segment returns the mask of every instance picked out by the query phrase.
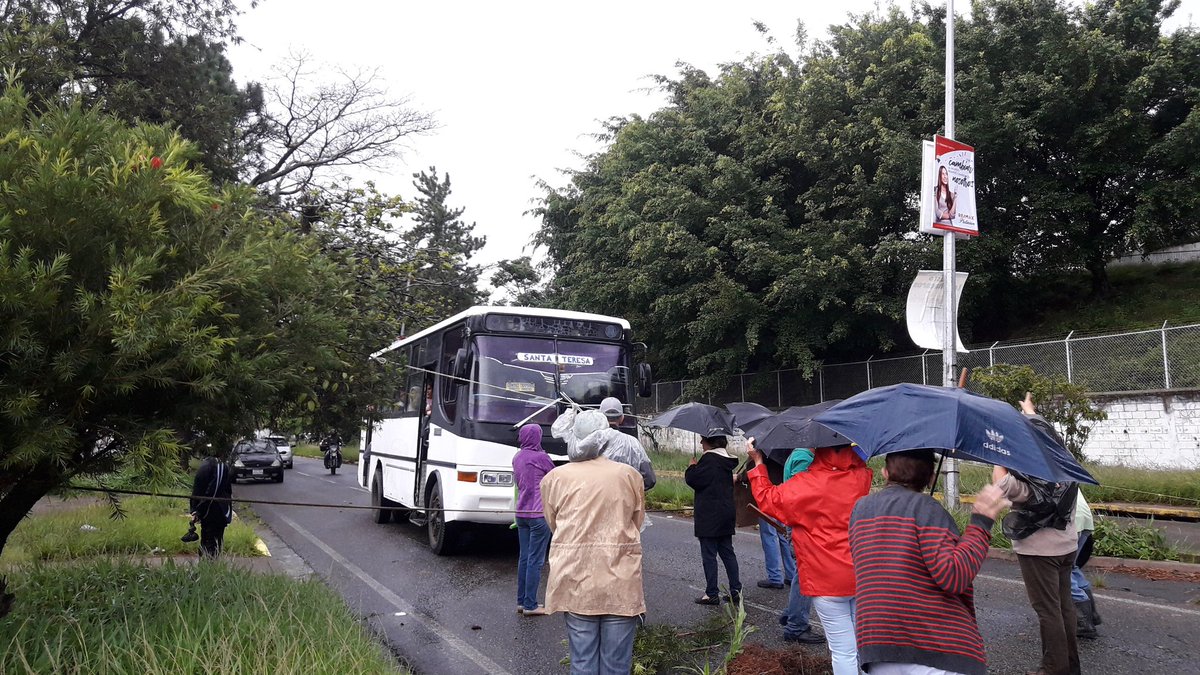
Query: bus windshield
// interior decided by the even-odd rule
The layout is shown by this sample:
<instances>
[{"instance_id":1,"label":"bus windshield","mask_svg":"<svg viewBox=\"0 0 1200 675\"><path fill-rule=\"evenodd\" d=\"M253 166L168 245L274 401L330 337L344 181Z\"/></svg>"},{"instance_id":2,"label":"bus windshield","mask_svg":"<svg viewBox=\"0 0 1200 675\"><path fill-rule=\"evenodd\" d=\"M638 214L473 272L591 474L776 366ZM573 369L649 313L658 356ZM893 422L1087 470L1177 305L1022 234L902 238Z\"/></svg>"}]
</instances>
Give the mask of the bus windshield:
<instances>
[{"instance_id":1,"label":"bus windshield","mask_svg":"<svg viewBox=\"0 0 1200 675\"><path fill-rule=\"evenodd\" d=\"M627 392L623 349L620 345L582 342L544 338L483 335L476 338L477 368L472 386L470 417L474 421L516 423L564 395L580 405L598 405L606 396L616 396L624 401ZM530 422L549 424L557 417L557 406L552 405L533 417Z\"/></svg>"}]
</instances>

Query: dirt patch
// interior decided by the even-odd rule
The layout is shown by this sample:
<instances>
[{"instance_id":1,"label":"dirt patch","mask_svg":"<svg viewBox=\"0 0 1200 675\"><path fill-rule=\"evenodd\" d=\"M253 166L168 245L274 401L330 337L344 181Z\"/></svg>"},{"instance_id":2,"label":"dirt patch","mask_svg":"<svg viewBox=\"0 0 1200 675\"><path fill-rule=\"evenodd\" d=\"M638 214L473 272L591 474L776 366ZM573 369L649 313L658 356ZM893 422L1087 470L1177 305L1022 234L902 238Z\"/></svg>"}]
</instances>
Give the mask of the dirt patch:
<instances>
[{"instance_id":1,"label":"dirt patch","mask_svg":"<svg viewBox=\"0 0 1200 675\"><path fill-rule=\"evenodd\" d=\"M1129 566L1120 565L1103 569L1104 573L1119 573L1153 581L1168 581L1190 583L1200 583L1200 573L1183 571L1171 569L1131 567Z\"/></svg>"},{"instance_id":2,"label":"dirt patch","mask_svg":"<svg viewBox=\"0 0 1200 675\"><path fill-rule=\"evenodd\" d=\"M827 655L814 653L798 646L779 649L774 649L756 644L750 644L728 665L728 675L832 675L831 661Z\"/></svg>"}]
</instances>

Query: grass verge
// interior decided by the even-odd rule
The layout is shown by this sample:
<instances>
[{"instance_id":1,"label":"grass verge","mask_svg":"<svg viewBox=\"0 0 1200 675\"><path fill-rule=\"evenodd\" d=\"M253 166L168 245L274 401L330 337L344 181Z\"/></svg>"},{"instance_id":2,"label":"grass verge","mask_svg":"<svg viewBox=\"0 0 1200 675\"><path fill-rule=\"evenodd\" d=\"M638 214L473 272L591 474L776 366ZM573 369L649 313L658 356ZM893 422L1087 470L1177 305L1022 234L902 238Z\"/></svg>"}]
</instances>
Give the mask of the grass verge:
<instances>
[{"instance_id":1,"label":"grass verge","mask_svg":"<svg viewBox=\"0 0 1200 675\"><path fill-rule=\"evenodd\" d=\"M186 500L149 497L132 497L120 501L126 517L114 520L112 508L108 504L80 500L77 505L67 502L52 511L36 514L22 521L10 537L0 557L0 568L38 561L55 561L102 555L171 555L196 553L198 544L181 542L180 537L186 532L188 523ZM254 546L258 538L253 529L238 517L225 531L224 550L228 555L251 556L261 555Z\"/></svg>"},{"instance_id":2,"label":"grass verge","mask_svg":"<svg viewBox=\"0 0 1200 675\"><path fill-rule=\"evenodd\" d=\"M309 458L322 459L324 456L318 445L307 444L293 445L293 455ZM355 446L343 446L341 451L344 463L357 463L359 459L359 449L356 444Z\"/></svg>"},{"instance_id":3,"label":"grass verge","mask_svg":"<svg viewBox=\"0 0 1200 675\"><path fill-rule=\"evenodd\" d=\"M1172 548L1160 531L1151 525L1142 525L1135 523L1125 523L1101 516L1095 516L1095 523L1093 555L1099 556L1147 560L1172 561L1180 559L1179 552ZM998 548L1011 549L1013 544L1003 533L999 522L993 527L991 545ZM970 520L970 509L960 509L952 513L961 532Z\"/></svg>"},{"instance_id":4,"label":"grass verge","mask_svg":"<svg viewBox=\"0 0 1200 675\"><path fill-rule=\"evenodd\" d=\"M136 673L150 675L173 673L396 673L398 665L376 644L336 595L319 581L298 582L283 576L247 574L218 563L176 567L172 562L160 567L98 559L71 566L27 566L9 575L18 597L12 614L0 621L0 673Z\"/></svg>"}]
</instances>

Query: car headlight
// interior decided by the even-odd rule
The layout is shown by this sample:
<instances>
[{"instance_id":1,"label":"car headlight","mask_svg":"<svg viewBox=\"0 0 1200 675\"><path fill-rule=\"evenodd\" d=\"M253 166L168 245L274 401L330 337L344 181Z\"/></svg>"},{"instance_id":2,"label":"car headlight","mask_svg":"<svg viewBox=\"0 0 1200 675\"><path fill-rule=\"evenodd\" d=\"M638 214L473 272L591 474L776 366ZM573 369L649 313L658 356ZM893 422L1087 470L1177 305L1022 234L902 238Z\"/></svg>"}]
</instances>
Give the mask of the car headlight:
<instances>
[{"instance_id":1,"label":"car headlight","mask_svg":"<svg viewBox=\"0 0 1200 675\"><path fill-rule=\"evenodd\" d=\"M481 485L504 486L513 486L513 475L511 472L493 471L484 471L479 473L479 481Z\"/></svg>"},{"instance_id":2,"label":"car headlight","mask_svg":"<svg viewBox=\"0 0 1200 675\"><path fill-rule=\"evenodd\" d=\"M277 457L279 456L275 457L272 463L272 466L280 466L282 463L279 457Z\"/></svg>"},{"instance_id":3,"label":"car headlight","mask_svg":"<svg viewBox=\"0 0 1200 675\"><path fill-rule=\"evenodd\" d=\"M241 459L237 459L233 462L233 466L239 468L244 468L244 464Z\"/></svg>"}]
</instances>

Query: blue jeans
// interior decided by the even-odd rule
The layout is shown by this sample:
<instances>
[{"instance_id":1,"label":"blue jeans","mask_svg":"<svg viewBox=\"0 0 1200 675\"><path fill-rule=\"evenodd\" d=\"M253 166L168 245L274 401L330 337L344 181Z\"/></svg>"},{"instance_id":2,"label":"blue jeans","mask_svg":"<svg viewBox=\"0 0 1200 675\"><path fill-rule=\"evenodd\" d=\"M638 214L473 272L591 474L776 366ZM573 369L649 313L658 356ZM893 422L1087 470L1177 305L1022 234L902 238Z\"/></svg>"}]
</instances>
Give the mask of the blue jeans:
<instances>
[{"instance_id":1,"label":"blue jeans","mask_svg":"<svg viewBox=\"0 0 1200 675\"><path fill-rule=\"evenodd\" d=\"M528 518L518 517L516 519L520 549L518 567L517 602L523 609L530 610L538 608L537 598L541 577L541 573L550 539L550 530L544 518Z\"/></svg>"},{"instance_id":2,"label":"blue jeans","mask_svg":"<svg viewBox=\"0 0 1200 675\"><path fill-rule=\"evenodd\" d=\"M1090 583L1079 566L1075 565L1072 569L1071 574L1071 592L1072 600L1076 602L1082 602L1088 600L1087 591L1091 589ZM1077 557L1081 550L1089 532L1085 530L1079 533L1077 548Z\"/></svg>"},{"instance_id":3,"label":"blue jeans","mask_svg":"<svg viewBox=\"0 0 1200 675\"><path fill-rule=\"evenodd\" d=\"M628 675L632 669L634 640L641 616L585 615L566 613L571 675Z\"/></svg>"},{"instance_id":4,"label":"blue jeans","mask_svg":"<svg viewBox=\"0 0 1200 675\"><path fill-rule=\"evenodd\" d=\"M729 590L732 595L740 594L742 588L740 580L738 564L732 542L732 535L721 537L699 537L702 561L706 584L705 596L712 598L719 597L718 582L717 557L719 556L724 566L729 583Z\"/></svg>"},{"instance_id":5,"label":"blue jeans","mask_svg":"<svg viewBox=\"0 0 1200 675\"><path fill-rule=\"evenodd\" d=\"M825 631L826 639L831 656L834 675L859 675L855 626L855 597L821 597L812 598L813 607L820 618Z\"/></svg>"},{"instance_id":6,"label":"blue jeans","mask_svg":"<svg viewBox=\"0 0 1200 675\"><path fill-rule=\"evenodd\" d=\"M766 520L760 517L759 528L760 541L763 549L767 578L771 583L780 584L795 578L796 573L796 565L789 537L780 535L778 531Z\"/></svg>"},{"instance_id":7,"label":"blue jeans","mask_svg":"<svg viewBox=\"0 0 1200 675\"><path fill-rule=\"evenodd\" d=\"M811 599L801 593L799 577L795 574L790 588L788 605L783 615L784 621L784 635L798 635L810 629L810 623Z\"/></svg>"}]
</instances>

